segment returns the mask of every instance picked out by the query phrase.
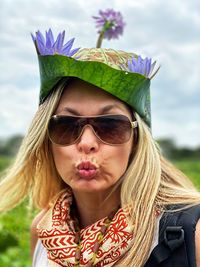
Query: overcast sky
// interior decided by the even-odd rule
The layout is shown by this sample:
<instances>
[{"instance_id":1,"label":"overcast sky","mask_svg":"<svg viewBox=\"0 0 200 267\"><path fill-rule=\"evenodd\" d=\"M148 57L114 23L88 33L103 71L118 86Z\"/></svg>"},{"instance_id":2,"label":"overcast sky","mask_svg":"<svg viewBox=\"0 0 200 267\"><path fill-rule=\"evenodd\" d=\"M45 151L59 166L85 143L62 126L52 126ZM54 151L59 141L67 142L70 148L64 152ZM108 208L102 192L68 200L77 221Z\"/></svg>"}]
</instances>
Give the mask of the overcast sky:
<instances>
[{"instance_id":1,"label":"overcast sky","mask_svg":"<svg viewBox=\"0 0 200 267\"><path fill-rule=\"evenodd\" d=\"M43 32L51 27L56 34L64 29L66 30L66 39L75 37L75 47L95 47L97 35L92 15L97 15L99 9L113 8L123 14L126 25L123 36L116 40L103 42L103 47L109 47L134 52L143 56L151 57L161 65L161 69L151 83L153 134L155 138L162 138L169 137L174 139L179 146L200 146L200 14L200 0L139 0L108 0L78 0L74 1L68 0L63 1L55 0L44 1L40 0L0 0L0 69L0 138L26 132L30 122L37 108L39 91L39 73L36 52L29 34L39 29Z\"/></svg>"}]
</instances>

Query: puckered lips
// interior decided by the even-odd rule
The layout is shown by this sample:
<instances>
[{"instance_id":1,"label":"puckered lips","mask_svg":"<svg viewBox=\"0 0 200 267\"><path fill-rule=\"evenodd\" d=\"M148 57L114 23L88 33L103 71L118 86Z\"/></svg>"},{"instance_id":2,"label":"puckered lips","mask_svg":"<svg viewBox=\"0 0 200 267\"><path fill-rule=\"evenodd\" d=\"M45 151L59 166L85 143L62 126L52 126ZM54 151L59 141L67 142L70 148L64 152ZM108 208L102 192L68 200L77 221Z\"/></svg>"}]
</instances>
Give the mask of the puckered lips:
<instances>
[{"instance_id":1,"label":"puckered lips","mask_svg":"<svg viewBox=\"0 0 200 267\"><path fill-rule=\"evenodd\" d=\"M88 160L84 161L82 161L76 166L78 175L82 178L89 179L91 179L97 174L98 170L98 166L92 162Z\"/></svg>"}]
</instances>

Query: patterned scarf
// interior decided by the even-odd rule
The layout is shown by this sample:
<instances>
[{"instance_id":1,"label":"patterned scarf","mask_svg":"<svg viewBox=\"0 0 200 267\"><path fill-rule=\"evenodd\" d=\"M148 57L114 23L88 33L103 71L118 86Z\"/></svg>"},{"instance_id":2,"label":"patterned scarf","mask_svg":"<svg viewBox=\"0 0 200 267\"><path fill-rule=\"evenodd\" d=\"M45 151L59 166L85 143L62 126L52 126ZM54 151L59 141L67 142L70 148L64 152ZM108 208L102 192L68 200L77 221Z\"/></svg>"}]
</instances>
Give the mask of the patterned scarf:
<instances>
[{"instance_id":1,"label":"patterned scarf","mask_svg":"<svg viewBox=\"0 0 200 267\"><path fill-rule=\"evenodd\" d=\"M63 266L71 267L75 266L75 253L78 245L75 242L75 235L74 222L70 215L70 207L72 204L72 196L71 191L67 190L59 196L54 206L50 209L48 211L37 226L38 234L44 247L46 248L48 257L48 263L50 267L56 267ZM128 212L121 208L116 212L105 234L102 242L96 256L95 263L94 263L96 267L103 267L101 266L111 267L123 257L133 244L133 225L130 225L127 220ZM82 267L86 266L93 259L93 248L98 239L101 228L105 223L106 218L104 218L85 228L80 231L81 241L81 251L80 266Z\"/></svg>"}]
</instances>

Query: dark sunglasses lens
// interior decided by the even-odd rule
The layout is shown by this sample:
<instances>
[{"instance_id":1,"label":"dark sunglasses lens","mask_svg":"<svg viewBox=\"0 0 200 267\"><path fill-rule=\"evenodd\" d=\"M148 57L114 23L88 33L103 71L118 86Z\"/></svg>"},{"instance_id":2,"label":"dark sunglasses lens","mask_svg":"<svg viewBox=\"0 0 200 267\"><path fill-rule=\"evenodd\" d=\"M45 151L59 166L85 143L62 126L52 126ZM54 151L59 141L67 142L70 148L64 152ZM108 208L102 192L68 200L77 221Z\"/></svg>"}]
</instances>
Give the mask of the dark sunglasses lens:
<instances>
[{"instance_id":1,"label":"dark sunglasses lens","mask_svg":"<svg viewBox=\"0 0 200 267\"><path fill-rule=\"evenodd\" d=\"M122 144L126 142L130 139L131 135L132 128L131 123L127 117L122 115L113 115L108 116L96 117L92 125L96 133L100 138L103 141L110 144Z\"/></svg>"},{"instance_id":2,"label":"dark sunglasses lens","mask_svg":"<svg viewBox=\"0 0 200 267\"><path fill-rule=\"evenodd\" d=\"M82 118L70 116L54 116L50 119L48 127L48 132L50 140L54 143L60 145L69 145L74 143L78 139L85 124L90 124L93 128L97 136L104 142L111 144L122 144L126 142L130 139L132 130L131 123L127 117L123 115L106 115L108 116L91 117L86 120Z\"/></svg>"},{"instance_id":3,"label":"dark sunglasses lens","mask_svg":"<svg viewBox=\"0 0 200 267\"><path fill-rule=\"evenodd\" d=\"M50 119L48 127L48 131L49 137L53 143L61 145L68 145L73 143L78 137L80 132L80 128L77 123L78 119L68 116L55 116Z\"/></svg>"}]
</instances>

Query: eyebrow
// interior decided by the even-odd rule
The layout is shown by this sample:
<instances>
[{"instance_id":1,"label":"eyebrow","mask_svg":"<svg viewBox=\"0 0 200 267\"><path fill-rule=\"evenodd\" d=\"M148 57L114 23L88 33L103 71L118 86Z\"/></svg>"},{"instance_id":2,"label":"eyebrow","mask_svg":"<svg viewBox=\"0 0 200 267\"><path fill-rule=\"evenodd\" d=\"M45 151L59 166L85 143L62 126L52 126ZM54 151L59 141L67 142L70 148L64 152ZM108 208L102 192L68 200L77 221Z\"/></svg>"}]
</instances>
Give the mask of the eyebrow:
<instances>
[{"instance_id":1,"label":"eyebrow","mask_svg":"<svg viewBox=\"0 0 200 267\"><path fill-rule=\"evenodd\" d=\"M105 114L109 112L111 110L115 108L117 108L121 110L122 110L118 105L114 104L110 104L110 105L105 106L99 109L98 115L99 114ZM72 108L68 107L64 107L63 109L59 110L58 109L58 113L59 113L63 111L68 112L74 115L78 116L83 115L76 110Z\"/></svg>"}]
</instances>

